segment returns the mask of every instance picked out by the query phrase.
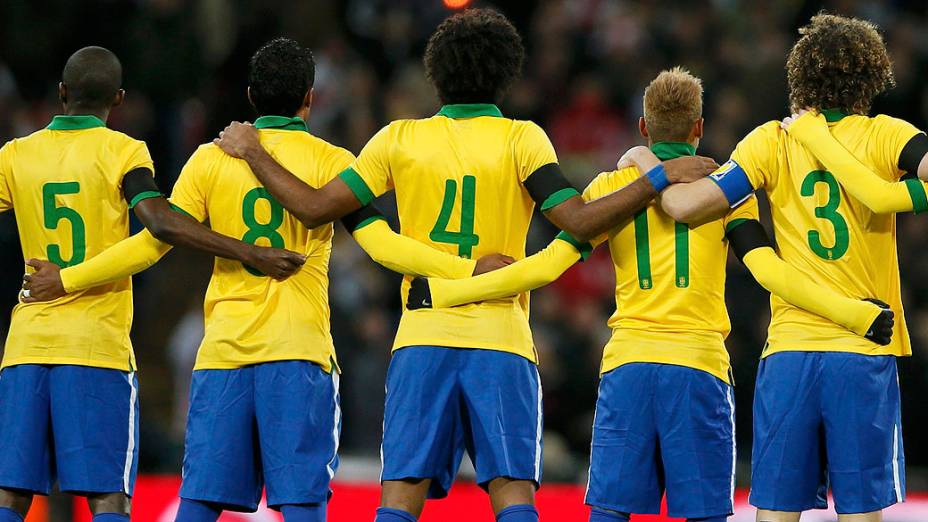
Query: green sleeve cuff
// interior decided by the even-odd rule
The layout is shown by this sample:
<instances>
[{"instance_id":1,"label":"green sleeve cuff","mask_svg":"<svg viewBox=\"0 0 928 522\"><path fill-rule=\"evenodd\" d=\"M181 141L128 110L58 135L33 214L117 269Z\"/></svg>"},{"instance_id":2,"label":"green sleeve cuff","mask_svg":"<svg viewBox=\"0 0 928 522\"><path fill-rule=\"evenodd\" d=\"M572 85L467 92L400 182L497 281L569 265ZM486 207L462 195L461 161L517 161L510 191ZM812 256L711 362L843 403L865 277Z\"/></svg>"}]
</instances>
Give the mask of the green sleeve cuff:
<instances>
[{"instance_id":1,"label":"green sleeve cuff","mask_svg":"<svg viewBox=\"0 0 928 522\"><path fill-rule=\"evenodd\" d=\"M555 238L566 242L573 246L579 253L581 257L581 261L587 260L591 254L593 249L592 244L588 242L582 243L577 240L565 231L561 231Z\"/></svg>"},{"instance_id":2,"label":"green sleeve cuff","mask_svg":"<svg viewBox=\"0 0 928 522\"><path fill-rule=\"evenodd\" d=\"M729 222L726 226L725 230L726 234L730 232L739 226L751 220L747 218L738 218Z\"/></svg>"},{"instance_id":3,"label":"green sleeve cuff","mask_svg":"<svg viewBox=\"0 0 928 522\"><path fill-rule=\"evenodd\" d=\"M575 188L564 188L552 194L545 199L541 206L540 210L543 212L551 209L571 198L575 196L580 196L580 194Z\"/></svg>"},{"instance_id":4,"label":"green sleeve cuff","mask_svg":"<svg viewBox=\"0 0 928 522\"><path fill-rule=\"evenodd\" d=\"M920 180L914 179L910 179L905 181L906 186L913 203L913 210L915 214L919 214L928 211L928 195L927 195L923 184Z\"/></svg>"},{"instance_id":5,"label":"green sleeve cuff","mask_svg":"<svg viewBox=\"0 0 928 522\"><path fill-rule=\"evenodd\" d=\"M351 232L353 233L373 223L378 220L387 221L385 217L381 215L377 215L375 216L371 216L363 220L356 226L354 228Z\"/></svg>"},{"instance_id":6,"label":"green sleeve cuff","mask_svg":"<svg viewBox=\"0 0 928 522\"><path fill-rule=\"evenodd\" d=\"M348 186L362 206L366 206L374 200L375 196L366 183L356 171L352 167L348 167L338 175Z\"/></svg>"},{"instance_id":7,"label":"green sleeve cuff","mask_svg":"<svg viewBox=\"0 0 928 522\"><path fill-rule=\"evenodd\" d=\"M140 193L133 197L129 204L129 208L132 209L140 202L147 199L151 199L156 198L163 197L163 193L156 191L146 191Z\"/></svg>"}]
</instances>

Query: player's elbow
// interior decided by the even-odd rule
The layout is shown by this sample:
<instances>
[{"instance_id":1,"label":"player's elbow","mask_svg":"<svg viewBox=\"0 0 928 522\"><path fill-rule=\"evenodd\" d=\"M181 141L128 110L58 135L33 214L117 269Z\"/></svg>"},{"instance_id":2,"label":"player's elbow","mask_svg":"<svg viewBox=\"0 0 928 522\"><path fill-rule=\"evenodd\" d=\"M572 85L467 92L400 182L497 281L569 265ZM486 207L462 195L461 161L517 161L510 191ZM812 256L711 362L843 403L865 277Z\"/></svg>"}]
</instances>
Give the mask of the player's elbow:
<instances>
[{"instance_id":1,"label":"player's elbow","mask_svg":"<svg viewBox=\"0 0 928 522\"><path fill-rule=\"evenodd\" d=\"M661 202L662 210L674 220L681 223L690 223L698 220L700 216L698 206L692 204L678 197L662 197Z\"/></svg>"},{"instance_id":2,"label":"player's elbow","mask_svg":"<svg viewBox=\"0 0 928 522\"><path fill-rule=\"evenodd\" d=\"M174 244L179 238L181 227L172 216L164 215L159 215L145 224L151 235L160 241L165 243Z\"/></svg>"}]
</instances>

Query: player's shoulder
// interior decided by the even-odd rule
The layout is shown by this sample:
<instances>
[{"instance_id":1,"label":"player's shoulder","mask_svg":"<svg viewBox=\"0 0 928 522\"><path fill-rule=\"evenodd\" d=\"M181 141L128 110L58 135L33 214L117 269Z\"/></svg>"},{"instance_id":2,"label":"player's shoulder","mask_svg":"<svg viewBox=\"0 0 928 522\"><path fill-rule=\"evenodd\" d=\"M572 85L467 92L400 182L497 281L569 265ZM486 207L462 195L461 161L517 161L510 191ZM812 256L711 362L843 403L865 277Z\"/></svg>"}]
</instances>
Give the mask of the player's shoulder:
<instances>
[{"instance_id":1,"label":"player's shoulder","mask_svg":"<svg viewBox=\"0 0 928 522\"><path fill-rule=\"evenodd\" d=\"M310 133L306 133L306 139L313 154L335 160L341 160L347 158L351 162L354 158L354 154L348 150Z\"/></svg>"},{"instance_id":2,"label":"player's shoulder","mask_svg":"<svg viewBox=\"0 0 928 522\"><path fill-rule=\"evenodd\" d=\"M635 181L641 175L637 167L632 166L626 168L615 170L601 172L590 182L585 191L586 195L592 198L598 198L620 189Z\"/></svg>"},{"instance_id":3,"label":"player's shoulder","mask_svg":"<svg viewBox=\"0 0 928 522\"><path fill-rule=\"evenodd\" d=\"M865 118L870 124L872 129L879 130L891 130L889 131L902 130L915 132L919 132L916 126L904 119L884 114L877 114L873 116L851 116L847 118Z\"/></svg>"}]
</instances>

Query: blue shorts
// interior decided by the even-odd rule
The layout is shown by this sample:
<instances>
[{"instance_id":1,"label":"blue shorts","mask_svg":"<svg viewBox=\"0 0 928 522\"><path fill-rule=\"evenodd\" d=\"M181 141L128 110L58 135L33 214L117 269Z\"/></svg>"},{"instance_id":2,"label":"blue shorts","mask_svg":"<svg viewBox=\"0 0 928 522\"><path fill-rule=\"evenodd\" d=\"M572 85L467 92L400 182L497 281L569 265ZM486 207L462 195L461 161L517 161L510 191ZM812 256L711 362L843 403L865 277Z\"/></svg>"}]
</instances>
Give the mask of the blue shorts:
<instances>
[{"instance_id":1,"label":"blue shorts","mask_svg":"<svg viewBox=\"0 0 928 522\"><path fill-rule=\"evenodd\" d=\"M900 399L895 357L833 352L781 352L769 356L760 362L754 401L754 442L753 446L751 504L761 509L794 512L827 507L826 493L830 484L838 514L866 513L879 510L904 500L904 463L901 426Z\"/></svg>"},{"instance_id":2,"label":"blue shorts","mask_svg":"<svg viewBox=\"0 0 928 522\"><path fill-rule=\"evenodd\" d=\"M382 452L383 466L381 480L431 479L429 498L442 498L447 495L466 449L476 469L478 484L484 487L495 478L503 477L540 483L542 464L542 398L540 380L536 365L522 356L498 351L425 346L400 348L393 356L388 373Z\"/></svg>"},{"instance_id":3,"label":"blue shorts","mask_svg":"<svg viewBox=\"0 0 928 522\"><path fill-rule=\"evenodd\" d=\"M85 366L24 364L5 368L0 373L0 488L23 490L47 496L57 478L60 491L78 494L119 493L132 495L137 471L139 426L138 385L135 373Z\"/></svg>"},{"instance_id":4,"label":"blue shorts","mask_svg":"<svg viewBox=\"0 0 928 522\"><path fill-rule=\"evenodd\" d=\"M193 372L185 445L181 498L217 503L229 510L256 512L265 484L268 504L272 509L287 504L324 503L330 496L329 484L338 466L337 450L341 426L337 372L327 373L318 365L305 361L283 361L259 364L231 370L201 370Z\"/></svg>"},{"instance_id":5,"label":"blue shorts","mask_svg":"<svg viewBox=\"0 0 928 522\"><path fill-rule=\"evenodd\" d=\"M605 374L601 379L594 421L590 473L585 502L594 507L634 514L659 514L665 489L667 497L668 512L671 517L692 518L727 516L733 512L734 474L735 465L734 410L732 387L709 373L687 367L663 364L633 363L621 366Z\"/></svg>"}]
</instances>

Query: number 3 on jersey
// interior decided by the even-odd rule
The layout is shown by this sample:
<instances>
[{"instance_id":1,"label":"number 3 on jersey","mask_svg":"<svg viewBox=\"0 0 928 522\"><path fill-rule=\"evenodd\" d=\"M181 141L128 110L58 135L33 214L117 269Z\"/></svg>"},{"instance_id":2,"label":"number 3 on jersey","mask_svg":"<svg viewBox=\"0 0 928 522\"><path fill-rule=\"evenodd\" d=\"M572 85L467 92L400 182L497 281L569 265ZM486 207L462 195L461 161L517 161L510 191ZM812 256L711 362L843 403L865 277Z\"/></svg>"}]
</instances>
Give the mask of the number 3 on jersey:
<instances>
[{"instance_id":1,"label":"number 3 on jersey","mask_svg":"<svg viewBox=\"0 0 928 522\"><path fill-rule=\"evenodd\" d=\"M263 238L267 239L273 248L284 248L285 244L284 237L276 230L282 225L284 217L284 210L281 204L262 186L251 190L246 194L243 201L242 216L244 224L249 228L243 237L241 241L255 245L259 239ZM257 202L261 199L267 200L270 208L270 217L267 223L261 223L257 220L256 213ZM261 272L246 265L242 265L248 272L256 276L266 276Z\"/></svg>"},{"instance_id":2,"label":"number 3 on jersey","mask_svg":"<svg viewBox=\"0 0 928 522\"><path fill-rule=\"evenodd\" d=\"M457 182L453 180L446 180L445 191L442 206L437 220L429 236L430 240L437 243L458 244L458 255L467 258L471 258L473 253L473 247L479 244L479 236L474 233L476 178L471 175L463 176L461 195L460 228L458 232L449 231L448 227L457 197Z\"/></svg>"},{"instance_id":3,"label":"number 3 on jersey","mask_svg":"<svg viewBox=\"0 0 928 522\"><path fill-rule=\"evenodd\" d=\"M813 197L815 193L815 188L818 183L826 184L828 198L825 205L816 207L813 213L816 217L830 222L834 230L835 241L833 247L827 247L822 244L820 231L814 230L808 231L808 243L811 250L822 259L831 260L837 260L843 257L849 248L849 235L847 222L838 210L841 200L841 195L838 182L830 172L819 170L809 173L804 179L801 186L801 196L806 197Z\"/></svg>"}]
</instances>

